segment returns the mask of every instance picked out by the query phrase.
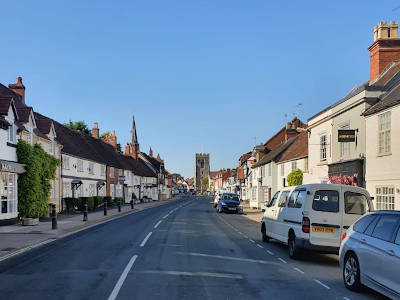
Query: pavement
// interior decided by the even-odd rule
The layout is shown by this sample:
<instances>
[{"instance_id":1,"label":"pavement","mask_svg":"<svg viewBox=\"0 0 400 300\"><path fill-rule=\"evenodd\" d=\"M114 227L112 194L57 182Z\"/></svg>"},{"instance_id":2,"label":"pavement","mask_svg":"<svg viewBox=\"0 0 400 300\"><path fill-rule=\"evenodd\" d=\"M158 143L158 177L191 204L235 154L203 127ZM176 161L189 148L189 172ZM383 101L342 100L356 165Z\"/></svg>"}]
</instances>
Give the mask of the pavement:
<instances>
[{"instance_id":1,"label":"pavement","mask_svg":"<svg viewBox=\"0 0 400 300\"><path fill-rule=\"evenodd\" d=\"M161 206L145 209L69 235L0 262L0 299L186 299L321 299L381 299L380 295L368 289L359 294L348 291L343 284L337 256L309 253L300 260L293 260L288 257L286 246L275 242L261 243L260 224L242 215L216 213L210 198L185 196L178 200Z\"/></svg>"},{"instance_id":2,"label":"pavement","mask_svg":"<svg viewBox=\"0 0 400 300\"><path fill-rule=\"evenodd\" d=\"M180 197L175 197L170 199L161 201L155 201L135 204L133 211L130 204L123 205L120 213L117 207L109 208L107 212L107 216L104 216L103 210L98 210L93 212L89 212L88 217L88 221L83 222L83 214L79 213L68 215L59 214L57 218L58 222L58 230L51 230L52 225L51 220L44 221L35 226L24 226L17 224L6 226L0 226L0 261L19 253L40 245L48 243L56 239L100 223L145 209L156 206L162 205L178 199Z\"/></svg>"}]
</instances>

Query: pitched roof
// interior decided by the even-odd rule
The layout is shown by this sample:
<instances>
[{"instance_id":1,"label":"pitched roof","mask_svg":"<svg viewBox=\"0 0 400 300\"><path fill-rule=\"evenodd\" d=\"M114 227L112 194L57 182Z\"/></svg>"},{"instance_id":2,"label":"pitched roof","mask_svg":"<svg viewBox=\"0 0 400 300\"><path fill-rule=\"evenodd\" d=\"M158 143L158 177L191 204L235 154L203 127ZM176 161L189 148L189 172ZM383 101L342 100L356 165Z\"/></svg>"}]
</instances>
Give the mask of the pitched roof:
<instances>
[{"instance_id":1,"label":"pitched roof","mask_svg":"<svg viewBox=\"0 0 400 300\"><path fill-rule=\"evenodd\" d=\"M294 138L294 141L279 158L276 162L283 162L306 157L308 156L308 132L304 131Z\"/></svg>"},{"instance_id":2,"label":"pitched roof","mask_svg":"<svg viewBox=\"0 0 400 300\"><path fill-rule=\"evenodd\" d=\"M143 152L140 153L145 157L145 159L149 161L149 162L157 171L158 173L159 171L161 166L161 162L159 161L155 158L151 157L145 153Z\"/></svg>"},{"instance_id":3,"label":"pitched roof","mask_svg":"<svg viewBox=\"0 0 400 300\"><path fill-rule=\"evenodd\" d=\"M377 113L386 109L394 106L400 104L400 84L399 84L395 87L389 92L383 96L381 100L374 105L372 106L363 113L364 116L368 116Z\"/></svg>"},{"instance_id":4,"label":"pitched roof","mask_svg":"<svg viewBox=\"0 0 400 300\"><path fill-rule=\"evenodd\" d=\"M296 137L294 138L292 138L287 141L286 142L279 145L273 149L262 158L262 159L252 166L252 168L256 168L256 167L264 165L272 161L276 161L280 156L294 141Z\"/></svg>"},{"instance_id":5,"label":"pitched roof","mask_svg":"<svg viewBox=\"0 0 400 300\"><path fill-rule=\"evenodd\" d=\"M121 163L124 167L124 169L131 170L135 175L143 177L157 177L157 176L146 164L141 158L135 159L129 156L121 154L119 154L119 159Z\"/></svg>"},{"instance_id":6,"label":"pitched roof","mask_svg":"<svg viewBox=\"0 0 400 300\"><path fill-rule=\"evenodd\" d=\"M0 115L7 115L9 111L10 106L13 101L12 97L4 96L0 96Z\"/></svg>"},{"instance_id":7,"label":"pitched roof","mask_svg":"<svg viewBox=\"0 0 400 300\"><path fill-rule=\"evenodd\" d=\"M219 171L210 171L209 174L210 178L213 179L219 174Z\"/></svg>"},{"instance_id":8,"label":"pitched roof","mask_svg":"<svg viewBox=\"0 0 400 300\"><path fill-rule=\"evenodd\" d=\"M88 135L72 130L61 124L53 120L58 140L63 146L62 152L86 159L106 164L107 165L123 169L123 167L119 159L119 155L113 147L99 139L94 138Z\"/></svg>"},{"instance_id":9,"label":"pitched roof","mask_svg":"<svg viewBox=\"0 0 400 300\"><path fill-rule=\"evenodd\" d=\"M28 123L29 121L30 114L32 110L32 107L26 106L19 106L18 108L17 106L18 118L19 116L19 121L23 123Z\"/></svg>"},{"instance_id":10,"label":"pitched roof","mask_svg":"<svg viewBox=\"0 0 400 300\"><path fill-rule=\"evenodd\" d=\"M40 114L36 112L34 112L34 115L36 123L37 128L44 134L49 134L51 129L51 126L53 122L53 120Z\"/></svg>"}]
</instances>

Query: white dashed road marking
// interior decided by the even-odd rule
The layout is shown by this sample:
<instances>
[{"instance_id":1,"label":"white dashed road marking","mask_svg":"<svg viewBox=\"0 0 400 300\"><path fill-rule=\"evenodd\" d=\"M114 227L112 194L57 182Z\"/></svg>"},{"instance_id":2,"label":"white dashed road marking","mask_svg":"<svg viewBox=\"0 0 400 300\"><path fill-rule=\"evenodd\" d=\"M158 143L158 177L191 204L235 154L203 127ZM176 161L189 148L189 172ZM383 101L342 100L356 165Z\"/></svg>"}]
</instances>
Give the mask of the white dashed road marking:
<instances>
[{"instance_id":1,"label":"white dashed road marking","mask_svg":"<svg viewBox=\"0 0 400 300\"><path fill-rule=\"evenodd\" d=\"M148 239L149 239L152 234L152 232L149 232L145 238L140 245L140 247L143 247L146 243Z\"/></svg>"},{"instance_id":2,"label":"white dashed road marking","mask_svg":"<svg viewBox=\"0 0 400 300\"><path fill-rule=\"evenodd\" d=\"M287 263L284 259L280 258L277 259L284 263Z\"/></svg>"},{"instance_id":3,"label":"white dashed road marking","mask_svg":"<svg viewBox=\"0 0 400 300\"><path fill-rule=\"evenodd\" d=\"M160 221L159 221L155 224L154 229L155 229L159 226L162 221L161 219Z\"/></svg>"},{"instance_id":4,"label":"white dashed road marking","mask_svg":"<svg viewBox=\"0 0 400 300\"><path fill-rule=\"evenodd\" d=\"M168 214L164 216L163 219L167 218L169 215L170 214Z\"/></svg>"},{"instance_id":5,"label":"white dashed road marking","mask_svg":"<svg viewBox=\"0 0 400 300\"><path fill-rule=\"evenodd\" d=\"M316 279L314 281L316 282L327 289L329 289L331 288L320 281Z\"/></svg>"},{"instance_id":6,"label":"white dashed road marking","mask_svg":"<svg viewBox=\"0 0 400 300\"><path fill-rule=\"evenodd\" d=\"M273 255L275 254L269 250L267 250L268 254Z\"/></svg>"},{"instance_id":7,"label":"white dashed road marking","mask_svg":"<svg viewBox=\"0 0 400 300\"><path fill-rule=\"evenodd\" d=\"M108 300L112 300L116 299L117 296L127 276L135 261L138 256L139 255L134 255L130 260L120 277L114 288L112 292L108 298Z\"/></svg>"},{"instance_id":8,"label":"white dashed road marking","mask_svg":"<svg viewBox=\"0 0 400 300\"><path fill-rule=\"evenodd\" d=\"M251 239L248 240L251 241L253 243L255 243L255 241Z\"/></svg>"},{"instance_id":9,"label":"white dashed road marking","mask_svg":"<svg viewBox=\"0 0 400 300\"><path fill-rule=\"evenodd\" d=\"M303 274L305 274L303 271L295 267L294 266L294 270L295 270L300 273Z\"/></svg>"},{"instance_id":10,"label":"white dashed road marking","mask_svg":"<svg viewBox=\"0 0 400 300\"><path fill-rule=\"evenodd\" d=\"M343 297L344 300L349 300L351 299L347 297Z\"/></svg>"},{"instance_id":11,"label":"white dashed road marking","mask_svg":"<svg viewBox=\"0 0 400 300\"><path fill-rule=\"evenodd\" d=\"M264 247L258 244L256 245L260 248L264 248Z\"/></svg>"}]
</instances>

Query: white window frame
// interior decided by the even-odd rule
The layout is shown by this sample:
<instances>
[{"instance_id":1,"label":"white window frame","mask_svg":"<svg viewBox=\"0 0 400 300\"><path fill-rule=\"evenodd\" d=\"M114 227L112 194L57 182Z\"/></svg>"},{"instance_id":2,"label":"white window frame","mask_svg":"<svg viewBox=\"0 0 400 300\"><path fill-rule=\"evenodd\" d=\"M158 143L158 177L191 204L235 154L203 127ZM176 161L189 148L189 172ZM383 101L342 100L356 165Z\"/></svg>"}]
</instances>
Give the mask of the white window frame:
<instances>
[{"instance_id":1,"label":"white window frame","mask_svg":"<svg viewBox=\"0 0 400 300\"><path fill-rule=\"evenodd\" d=\"M319 137L320 141L320 161L326 161L327 159L327 134L325 133L321 133Z\"/></svg>"},{"instance_id":2,"label":"white window frame","mask_svg":"<svg viewBox=\"0 0 400 300\"><path fill-rule=\"evenodd\" d=\"M101 166L101 176L105 176L106 174L106 166L102 165Z\"/></svg>"},{"instance_id":3,"label":"white window frame","mask_svg":"<svg viewBox=\"0 0 400 300\"><path fill-rule=\"evenodd\" d=\"M78 172L82 172L84 171L83 164L83 160L78 159L77 162L77 170Z\"/></svg>"},{"instance_id":4,"label":"white window frame","mask_svg":"<svg viewBox=\"0 0 400 300\"><path fill-rule=\"evenodd\" d=\"M284 164L286 163L282 163L281 166L280 170L281 169L280 171L281 175L281 176L285 176L285 169Z\"/></svg>"},{"instance_id":5,"label":"white window frame","mask_svg":"<svg viewBox=\"0 0 400 300\"><path fill-rule=\"evenodd\" d=\"M293 160L291 163L291 167L292 171L296 170L297 168L297 160Z\"/></svg>"},{"instance_id":6,"label":"white window frame","mask_svg":"<svg viewBox=\"0 0 400 300\"><path fill-rule=\"evenodd\" d=\"M89 162L88 167L89 174L95 175L94 174L94 163L93 162Z\"/></svg>"},{"instance_id":7,"label":"white window frame","mask_svg":"<svg viewBox=\"0 0 400 300\"><path fill-rule=\"evenodd\" d=\"M7 134L7 141L11 143L16 143L16 137L15 126L13 122L9 121L12 124L8 127Z\"/></svg>"},{"instance_id":8,"label":"white window frame","mask_svg":"<svg viewBox=\"0 0 400 300\"><path fill-rule=\"evenodd\" d=\"M114 172L115 174L114 167L111 167L109 168L110 176L108 177L113 178L114 178Z\"/></svg>"},{"instance_id":9,"label":"white window frame","mask_svg":"<svg viewBox=\"0 0 400 300\"><path fill-rule=\"evenodd\" d=\"M68 170L70 169L69 162L69 157L63 156L63 169Z\"/></svg>"},{"instance_id":10,"label":"white window frame","mask_svg":"<svg viewBox=\"0 0 400 300\"><path fill-rule=\"evenodd\" d=\"M378 155L383 155L390 154L391 152L391 110L386 112L378 115Z\"/></svg>"},{"instance_id":11,"label":"white window frame","mask_svg":"<svg viewBox=\"0 0 400 300\"><path fill-rule=\"evenodd\" d=\"M376 205L375 209L380 210L394 210L395 208L395 190L394 186L376 186Z\"/></svg>"}]
</instances>

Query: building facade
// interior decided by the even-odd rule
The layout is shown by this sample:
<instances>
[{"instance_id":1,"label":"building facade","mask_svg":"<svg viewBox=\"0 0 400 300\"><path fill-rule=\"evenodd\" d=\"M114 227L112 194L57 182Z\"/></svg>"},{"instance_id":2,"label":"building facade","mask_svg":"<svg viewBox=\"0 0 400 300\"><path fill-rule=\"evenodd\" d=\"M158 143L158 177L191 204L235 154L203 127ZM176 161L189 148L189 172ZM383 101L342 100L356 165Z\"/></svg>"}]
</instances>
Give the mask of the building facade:
<instances>
[{"instance_id":1,"label":"building facade","mask_svg":"<svg viewBox=\"0 0 400 300\"><path fill-rule=\"evenodd\" d=\"M195 155L194 170L194 177L195 185L197 190L201 190L201 186L200 179L206 177L208 178L210 170L210 155L208 154L200 153L196 153Z\"/></svg>"}]
</instances>

